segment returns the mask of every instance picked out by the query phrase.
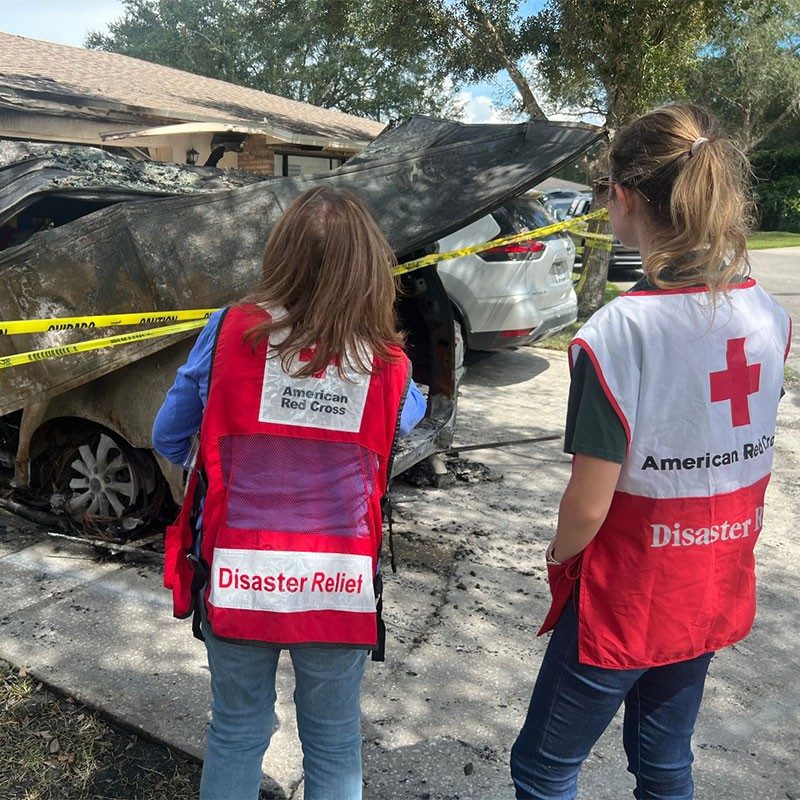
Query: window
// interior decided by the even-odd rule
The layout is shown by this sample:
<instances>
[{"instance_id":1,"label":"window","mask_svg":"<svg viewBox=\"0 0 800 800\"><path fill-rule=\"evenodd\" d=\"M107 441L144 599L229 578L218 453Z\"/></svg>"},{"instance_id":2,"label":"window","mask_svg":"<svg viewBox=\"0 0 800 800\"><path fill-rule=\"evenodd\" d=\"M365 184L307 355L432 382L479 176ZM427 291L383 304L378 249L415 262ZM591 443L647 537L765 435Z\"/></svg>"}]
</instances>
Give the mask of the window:
<instances>
[{"instance_id":1,"label":"window","mask_svg":"<svg viewBox=\"0 0 800 800\"><path fill-rule=\"evenodd\" d=\"M299 177L336 169L344 163L346 159L342 158L317 155L302 155L291 153L276 153L276 175Z\"/></svg>"}]
</instances>

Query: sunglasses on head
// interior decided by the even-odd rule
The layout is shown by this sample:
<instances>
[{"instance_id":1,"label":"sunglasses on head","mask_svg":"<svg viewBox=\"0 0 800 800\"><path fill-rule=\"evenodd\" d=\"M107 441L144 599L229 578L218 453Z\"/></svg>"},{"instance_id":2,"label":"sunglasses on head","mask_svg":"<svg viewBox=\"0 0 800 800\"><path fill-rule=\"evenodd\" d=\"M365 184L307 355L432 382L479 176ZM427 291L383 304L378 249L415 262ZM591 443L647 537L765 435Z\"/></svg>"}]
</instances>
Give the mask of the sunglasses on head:
<instances>
[{"instance_id":1,"label":"sunglasses on head","mask_svg":"<svg viewBox=\"0 0 800 800\"><path fill-rule=\"evenodd\" d=\"M597 203L602 206L606 206L609 202L614 185L619 184L635 190L649 204L650 200L635 184L630 186L627 184L623 184L611 178L611 176L604 176L593 181L592 186L595 198Z\"/></svg>"},{"instance_id":2,"label":"sunglasses on head","mask_svg":"<svg viewBox=\"0 0 800 800\"><path fill-rule=\"evenodd\" d=\"M596 202L600 205L604 206L608 203L613 187L616 182L609 176L604 176L593 181L592 186Z\"/></svg>"}]
</instances>

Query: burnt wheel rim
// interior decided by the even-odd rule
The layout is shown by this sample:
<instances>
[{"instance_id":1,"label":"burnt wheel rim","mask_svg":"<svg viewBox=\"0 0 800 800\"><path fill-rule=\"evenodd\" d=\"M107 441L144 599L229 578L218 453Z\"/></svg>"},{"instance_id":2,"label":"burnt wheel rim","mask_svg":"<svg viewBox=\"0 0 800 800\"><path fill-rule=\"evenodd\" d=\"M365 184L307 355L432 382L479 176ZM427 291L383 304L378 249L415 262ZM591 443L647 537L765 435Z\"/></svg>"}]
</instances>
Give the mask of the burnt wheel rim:
<instances>
[{"instance_id":1,"label":"burnt wheel rim","mask_svg":"<svg viewBox=\"0 0 800 800\"><path fill-rule=\"evenodd\" d=\"M135 499L139 492L133 467L127 455L111 437L103 432L93 447L87 444L80 445L77 451L78 457L70 463L71 468L80 475L71 479L69 486L74 493L66 505L70 512L89 516L112 517L120 518L133 509Z\"/></svg>"}]
</instances>

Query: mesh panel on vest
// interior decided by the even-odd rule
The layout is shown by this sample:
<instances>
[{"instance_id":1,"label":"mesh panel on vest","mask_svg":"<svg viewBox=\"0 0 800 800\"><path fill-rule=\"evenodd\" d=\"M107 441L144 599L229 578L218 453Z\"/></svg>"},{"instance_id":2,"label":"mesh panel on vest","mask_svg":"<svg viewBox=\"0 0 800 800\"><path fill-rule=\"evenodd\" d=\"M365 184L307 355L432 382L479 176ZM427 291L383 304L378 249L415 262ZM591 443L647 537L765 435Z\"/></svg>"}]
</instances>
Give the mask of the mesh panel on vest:
<instances>
[{"instance_id":1,"label":"mesh panel on vest","mask_svg":"<svg viewBox=\"0 0 800 800\"><path fill-rule=\"evenodd\" d=\"M226 435L220 438L220 457L224 481L227 488L226 525L231 528L299 533L320 533L345 536L369 536L367 517L369 499L374 492L378 463L376 454L355 443L326 441L261 434Z\"/></svg>"}]
</instances>

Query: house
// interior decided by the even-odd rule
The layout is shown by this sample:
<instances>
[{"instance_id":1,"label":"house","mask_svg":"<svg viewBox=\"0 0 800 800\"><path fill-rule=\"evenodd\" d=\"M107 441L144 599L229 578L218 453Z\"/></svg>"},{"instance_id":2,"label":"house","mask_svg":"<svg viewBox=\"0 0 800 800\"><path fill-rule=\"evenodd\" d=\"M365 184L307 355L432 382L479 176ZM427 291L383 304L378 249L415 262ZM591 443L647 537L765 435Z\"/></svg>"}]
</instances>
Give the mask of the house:
<instances>
[{"instance_id":1,"label":"house","mask_svg":"<svg viewBox=\"0 0 800 800\"><path fill-rule=\"evenodd\" d=\"M299 175L332 169L362 149L386 126L381 123L122 55L51 43L0 32L0 137L101 146L139 158L241 169L272 175Z\"/></svg>"}]
</instances>

